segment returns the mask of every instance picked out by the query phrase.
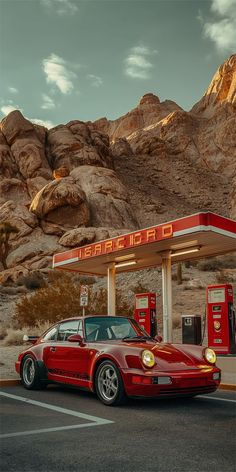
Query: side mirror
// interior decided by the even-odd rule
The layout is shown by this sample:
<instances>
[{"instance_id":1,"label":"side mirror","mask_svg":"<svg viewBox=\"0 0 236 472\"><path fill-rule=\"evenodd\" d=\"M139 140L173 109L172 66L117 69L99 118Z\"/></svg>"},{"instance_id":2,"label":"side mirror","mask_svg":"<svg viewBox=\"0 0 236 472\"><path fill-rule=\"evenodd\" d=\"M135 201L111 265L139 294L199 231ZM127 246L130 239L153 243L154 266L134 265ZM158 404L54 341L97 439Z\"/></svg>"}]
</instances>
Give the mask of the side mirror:
<instances>
[{"instance_id":1,"label":"side mirror","mask_svg":"<svg viewBox=\"0 0 236 472\"><path fill-rule=\"evenodd\" d=\"M163 339L161 335L157 335L153 338L159 343L162 342Z\"/></svg>"},{"instance_id":2,"label":"side mirror","mask_svg":"<svg viewBox=\"0 0 236 472\"><path fill-rule=\"evenodd\" d=\"M81 345L83 345L83 338L80 336L82 335L76 334L72 335L70 335L67 339L67 341L77 343Z\"/></svg>"}]
</instances>

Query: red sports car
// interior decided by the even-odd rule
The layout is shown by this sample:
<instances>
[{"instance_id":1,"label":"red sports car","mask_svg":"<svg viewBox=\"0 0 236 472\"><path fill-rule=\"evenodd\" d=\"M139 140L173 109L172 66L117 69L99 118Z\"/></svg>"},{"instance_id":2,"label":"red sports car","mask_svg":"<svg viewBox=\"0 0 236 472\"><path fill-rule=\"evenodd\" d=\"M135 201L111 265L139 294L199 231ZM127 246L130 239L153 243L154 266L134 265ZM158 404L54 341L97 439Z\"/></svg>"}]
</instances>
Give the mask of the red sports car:
<instances>
[{"instance_id":1,"label":"red sports car","mask_svg":"<svg viewBox=\"0 0 236 472\"><path fill-rule=\"evenodd\" d=\"M30 338L35 343L19 355L15 370L20 374L24 387L28 389L40 389L53 382L76 386L95 392L101 401L107 405L118 405L123 403L127 397L154 397L191 396L215 391L220 384L220 371L215 365L216 357L213 350L199 346L193 345L171 344L158 342L158 338L152 338L132 319L124 317L110 316L87 316L83 318L72 318L61 321L54 325L39 338Z\"/></svg>"}]
</instances>

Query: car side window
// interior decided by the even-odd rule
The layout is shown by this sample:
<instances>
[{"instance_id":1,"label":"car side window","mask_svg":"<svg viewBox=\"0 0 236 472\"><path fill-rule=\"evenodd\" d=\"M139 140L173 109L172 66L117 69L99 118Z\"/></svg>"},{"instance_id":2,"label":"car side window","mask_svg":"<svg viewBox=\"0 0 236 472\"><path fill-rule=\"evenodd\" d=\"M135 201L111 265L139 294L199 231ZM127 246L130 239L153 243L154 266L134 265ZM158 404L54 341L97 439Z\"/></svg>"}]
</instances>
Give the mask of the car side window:
<instances>
[{"instance_id":1,"label":"car side window","mask_svg":"<svg viewBox=\"0 0 236 472\"><path fill-rule=\"evenodd\" d=\"M59 326L57 340L60 341L66 341L69 336L75 334L81 334L78 332L79 324L79 320L70 320L72 321L65 322L60 324Z\"/></svg>"},{"instance_id":2,"label":"car side window","mask_svg":"<svg viewBox=\"0 0 236 472\"><path fill-rule=\"evenodd\" d=\"M43 338L44 341L55 341L57 337L57 327L58 326L54 327L46 333L46 334Z\"/></svg>"}]
</instances>

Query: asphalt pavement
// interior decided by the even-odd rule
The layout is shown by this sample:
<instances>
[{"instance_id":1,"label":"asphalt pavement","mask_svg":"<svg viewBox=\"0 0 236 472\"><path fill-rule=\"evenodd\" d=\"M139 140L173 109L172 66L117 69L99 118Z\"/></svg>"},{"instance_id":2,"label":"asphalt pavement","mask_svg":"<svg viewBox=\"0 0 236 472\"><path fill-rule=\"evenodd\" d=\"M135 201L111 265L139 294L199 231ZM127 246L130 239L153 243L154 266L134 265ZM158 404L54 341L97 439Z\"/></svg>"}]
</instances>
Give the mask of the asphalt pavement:
<instances>
[{"instance_id":1,"label":"asphalt pavement","mask_svg":"<svg viewBox=\"0 0 236 472\"><path fill-rule=\"evenodd\" d=\"M107 407L101 404L93 394L57 386L52 386L43 391L27 391L21 386L15 386L0 389L1 423L1 470L5 472L133 472L223 472L236 472L235 446L236 442L235 422L236 412L236 392L219 390L213 394L196 397L190 400L183 399L155 400L131 400L123 407Z\"/></svg>"}]
</instances>

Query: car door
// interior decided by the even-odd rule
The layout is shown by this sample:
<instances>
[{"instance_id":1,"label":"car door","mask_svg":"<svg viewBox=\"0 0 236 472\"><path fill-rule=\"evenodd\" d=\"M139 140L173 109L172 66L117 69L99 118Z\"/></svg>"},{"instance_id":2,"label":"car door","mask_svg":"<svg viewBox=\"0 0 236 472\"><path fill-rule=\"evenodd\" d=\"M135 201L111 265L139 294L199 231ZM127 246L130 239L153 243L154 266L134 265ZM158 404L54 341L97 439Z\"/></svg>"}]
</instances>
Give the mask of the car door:
<instances>
[{"instance_id":1,"label":"car door","mask_svg":"<svg viewBox=\"0 0 236 472\"><path fill-rule=\"evenodd\" d=\"M82 320L77 319L63 322L59 324L57 334L56 340L48 343L47 349L44 349L44 362L48 370L48 378L55 381L80 386L87 386L89 380L88 375L88 367L89 357L88 348L84 342L81 346L80 344L68 341L68 337L73 334L80 334L83 338Z\"/></svg>"}]
</instances>

